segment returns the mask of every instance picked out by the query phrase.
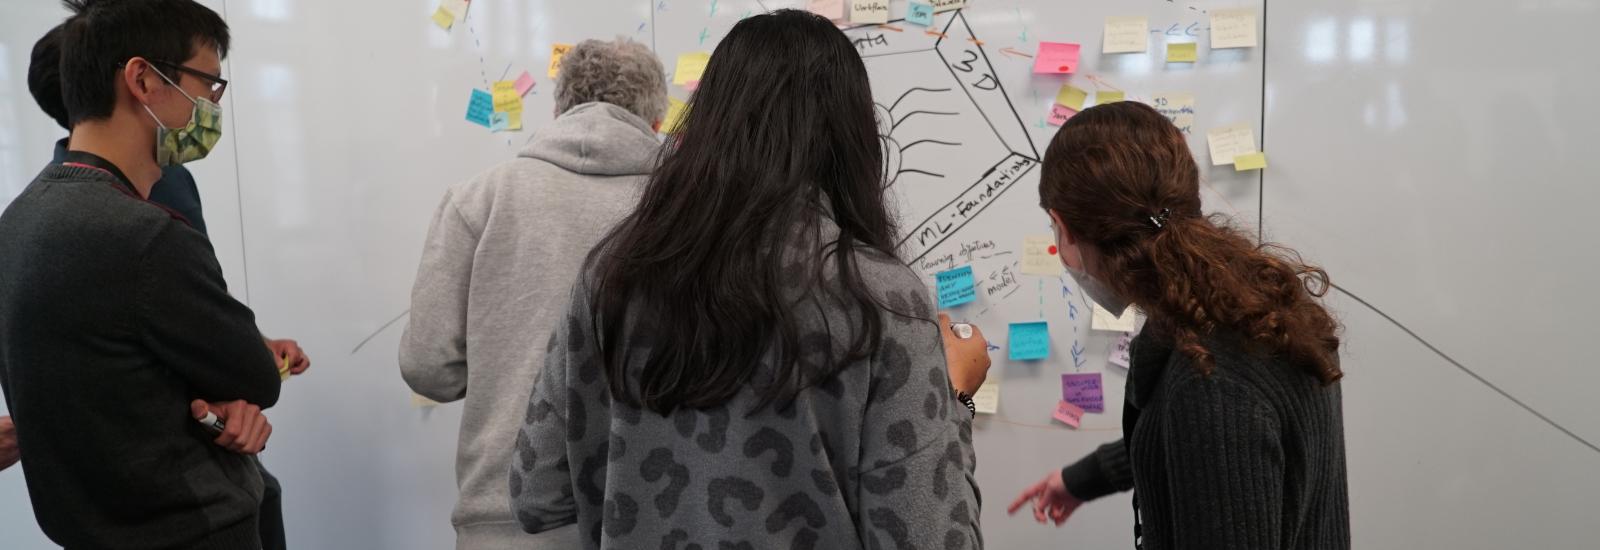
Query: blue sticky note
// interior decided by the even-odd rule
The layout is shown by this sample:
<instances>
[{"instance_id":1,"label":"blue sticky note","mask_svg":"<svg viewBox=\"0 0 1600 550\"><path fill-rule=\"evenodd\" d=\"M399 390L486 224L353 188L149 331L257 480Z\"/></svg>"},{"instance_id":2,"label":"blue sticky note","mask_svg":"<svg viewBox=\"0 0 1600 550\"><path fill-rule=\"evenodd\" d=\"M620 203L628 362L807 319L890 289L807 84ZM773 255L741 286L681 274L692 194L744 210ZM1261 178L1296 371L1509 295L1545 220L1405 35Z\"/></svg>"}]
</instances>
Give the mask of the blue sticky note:
<instances>
[{"instance_id":1,"label":"blue sticky note","mask_svg":"<svg viewBox=\"0 0 1600 550\"><path fill-rule=\"evenodd\" d=\"M973 301L976 297L976 286L971 265L958 268L936 274L938 298L938 307L942 309L967 303Z\"/></svg>"},{"instance_id":2,"label":"blue sticky note","mask_svg":"<svg viewBox=\"0 0 1600 550\"><path fill-rule=\"evenodd\" d=\"M509 124L509 113L505 112L495 112L491 114L491 120L490 129L495 132L505 131Z\"/></svg>"},{"instance_id":3,"label":"blue sticky note","mask_svg":"<svg viewBox=\"0 0 1600 550\"><path fill-rule=\"evenodd\" d=\"M933 18L934 14L934 9L931 4L927 4L915 2L908 3L908 11L905 17L906 22L922 26L931 26L934 22Z\"/></svg>"},{"instance_id":4,"label":"blue sticky note","mask_svg":"<svg viewBox=\"0 0 1600 550\"><path fill-rule=\"evenodd\" d=\"M1050 346L1050 339L1047 321L1036 321L1035 322L1013 323L1009 324L1009 334L1008 343L1010 360L1017 361L1045 359L1049 356Z\"/></svg>"},{"instance_id":5,"label":"blue sticky note","mask_svg":"<svg viewBox=\"0 0 1600 550\"><path fill-rule=\"evenodd\" d=\"M492 95L487 91L473 88L466 116L466 120L473 123L478 124L487 128L491 127L491 118L493 111L493 102Z\"/></svg>"}]
</instances>

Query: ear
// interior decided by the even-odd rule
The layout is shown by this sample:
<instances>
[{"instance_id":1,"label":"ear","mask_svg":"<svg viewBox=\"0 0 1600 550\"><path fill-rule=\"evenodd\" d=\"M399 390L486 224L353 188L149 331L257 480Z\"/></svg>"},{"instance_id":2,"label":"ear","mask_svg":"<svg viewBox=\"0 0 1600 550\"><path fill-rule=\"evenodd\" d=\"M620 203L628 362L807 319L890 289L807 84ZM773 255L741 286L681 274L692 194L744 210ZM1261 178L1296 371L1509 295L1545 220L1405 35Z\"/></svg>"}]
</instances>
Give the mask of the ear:
<instances>
[{"instance_id":1,"label":"ear","mask_svg":"<svg viewBox=\"0 0 1600 550\"><path fill-rule=\"evenodd\" d=\"M1069 231L1060 214L1056 211L1052 209L1047 209L1054 225L1063 238L1063 244L1070 245L1077 245L1075 236Z\"/></svg>"},{"instance_id":2,"label":"ear","mask_svg":"<svg viewBox=\"0 0 1600 550\"><path fill-rule=\"evenodd\" d=\"M148 104L150 97L159 84L150 82L151 78L160 79L152 73L153 68L146 59L136 57L129 60L124 66L121 72L121 78L132 99L138 104Z\"/></svg>"}]
</instances>

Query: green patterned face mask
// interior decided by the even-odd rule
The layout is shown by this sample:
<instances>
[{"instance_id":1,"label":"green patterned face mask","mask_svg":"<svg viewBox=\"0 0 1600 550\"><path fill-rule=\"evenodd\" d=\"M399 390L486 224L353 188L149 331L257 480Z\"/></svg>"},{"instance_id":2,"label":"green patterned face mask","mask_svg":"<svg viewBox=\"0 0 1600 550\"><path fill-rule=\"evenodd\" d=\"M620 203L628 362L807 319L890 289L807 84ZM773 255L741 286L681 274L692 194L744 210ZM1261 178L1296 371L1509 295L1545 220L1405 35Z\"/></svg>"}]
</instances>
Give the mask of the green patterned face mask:
<instances>
[{"instance_id":1,"label":"green patterned face mask","mask_svg":"<svg viewBox=\"0 0 1600 550\"><path fill-rule=\"evenodd\" d=\"M191 101L194 105L190 121L182 128L167 128L146 104L144 108L157 123L156 140L157 165L164 167L178 165L204 158L221 138L222 132L222 112L219 105L207 98L195 98L189 95L159 71L155 71L161 78Z\"/></svg>"}]
</instances>

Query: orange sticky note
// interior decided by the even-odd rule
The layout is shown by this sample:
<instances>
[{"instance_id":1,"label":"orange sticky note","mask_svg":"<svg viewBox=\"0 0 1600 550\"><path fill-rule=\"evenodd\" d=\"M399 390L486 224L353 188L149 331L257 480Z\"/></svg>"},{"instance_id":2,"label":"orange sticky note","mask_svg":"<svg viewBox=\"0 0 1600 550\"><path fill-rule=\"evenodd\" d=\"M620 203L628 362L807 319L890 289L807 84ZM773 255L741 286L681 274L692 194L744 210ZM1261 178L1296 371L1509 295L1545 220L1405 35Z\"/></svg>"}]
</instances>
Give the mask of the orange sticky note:
<instances>
[{"instance_id":1,"label":"orange sticky note","mask_svg":"<svg viewBox=\"0 0 1600 550\"><path fill-rule=\"evenodd\" d=\"M574 47L570 44L555 44L552 49L552 55L548 70L548 75L552 80L558 77L561 60L563 56Z\"/></svg>"},{"instance_id":2,"label":"orange sticky note","mask_svg":"<svg viewBox=\"0 0 1600 550\"><path fill-rule=\"evenodd\" d=\"M1075 72L1080 60L1080 45L1075 43L1040 42L1033 69L1033 73L1044 74L1065 74Z\"/></svg>"},{"instance_id":3,"label":"orange sticky note","mask_svg":"<svg viewBox=\"0 0 1600 550\"><path fill-rule=\"evenodd\" d=\"M1264 169L1267 165L1266 155L1262 152L1248 153L1250 154L1239 155L1234 158L1234 165L1237 171L1259 170Z\"/></svg>"}]
</instances>

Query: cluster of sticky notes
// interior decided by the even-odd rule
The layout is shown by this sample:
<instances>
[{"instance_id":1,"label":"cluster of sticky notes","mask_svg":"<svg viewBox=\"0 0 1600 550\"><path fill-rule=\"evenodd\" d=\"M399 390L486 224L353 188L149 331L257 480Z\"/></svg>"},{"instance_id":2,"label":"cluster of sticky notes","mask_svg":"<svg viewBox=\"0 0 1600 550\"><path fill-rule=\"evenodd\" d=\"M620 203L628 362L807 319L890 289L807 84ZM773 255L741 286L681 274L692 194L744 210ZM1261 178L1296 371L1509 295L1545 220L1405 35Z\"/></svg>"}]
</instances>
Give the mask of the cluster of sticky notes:
<instances>
[{"instance_id":1,"label":"cluster of sticky notes","mask_svg":"<svg viewBox=\"0 0 1600 550\"><path fill-rule=\"evenodd\" d=\"M1197 61L1197 45L1193 42L1178 42L1167 44L1166 62L1171 63L1193 63Z\"/></svg>"},{"instance_id":2,"label":"cluster of sticky notes","mask_svg":"<svg viewBox=\"0 0 1600 550\"><path fill-rule=\"evenodd\" d=\"M1137 328L1137 311L1131 307L1125 309L1120 316L1115 315L1098 304L1094 304L1091 325L1092 330L1116 332L1131 332Z\"/></svg>"},{"instance_id":3,"label":"cluster of sticky notes","mask_svg":"<svg viewBox=\"0 0 1600 550\"><path fill-rule=\"evenodd\" d=\"M1252 48L1257 46L1256 19L1255 10L1251 8L1240 8L1238 9L1216 9L1210 11L1210 24L1211 49L1244 48Z\"/></svg>"},{"instance_id":4,"label":"cluster of sticky notes","mask_svg":"<svg viewBox=\"0 0 1600 550\"><path fill-rule=\"evenodd\" d=\"M1118 366L1125 369L1130 368L1131 362L1131 344L1133 337L1133 333L1129 332L1124 332L1117 340L1112 347L1108 362L1112 365Z\"/></svg>"},{"instance_id":5,"label":"cluster of sticky notes","mask_svg":"<svg viewBox=\"0 0 1600 550\"><path fill-rule=\"evenodd\" d=\"M492 82L491 91L493 106L493 111L491 115L491 131L520 131L522 127L521 122L523 108L521 95L517 93L515 81L509 80Z\"/></svg>"},{"instance_id":6,"label":"cluster of sticky notes","mask_svg":"<svg viewBox=\"0 0 1600 550\"><path fill-rule=\"evenodd\" d=\"M1183 92L1164 92L1152 96L1151 105L1161 114L1166 117L1185 134L1191 134L1194 122L1195 112L1195 98L1191 93Z\"/></svg>"},{"instance_id":7,"label":"cluster of sticky notes","mask_svg":"<svg viewBox=\"0 0 1600 550\"><path fill-rule=\"evenodd\" d=\"M1033 72L1037 74L1065 74L1074 73L1079 64L1080 56L1080 45L1075 43L1065 43L1041 41L1036 54L1033 68Z\"/></svg>"},{"instance_id":8,"label":"cluster of sticky notes","mask_svg":"<svg viewBox=\"0 0 1600 550\"><path fill-rule=\"evenodd\" d=\"M1057 248L1054 237L1049 235L1024 236L1023 249L1023 256L1021 260L1021 272L1030 275L1057 276L1061 274L1063 270L1061 262L1057 255Z\"/></svg>"},{"instance_id":9,"label":"cluster of sticky notes","mask_svg":"<svg viewBox=\"0 0 1600 550\"><path fill-rule=\"evenodd\" d=\"M1052 105L1048 119L1048 123L1055 126L1059 126L1076 113L1082 110L1087 97L1087 92L1070 84L1066 84L1061 87Z\"/></svg>"},{"instance_id":10,"label":"cluster of sticky notes","mask_svg":"<svg viewBox=\"0 0 1600 550\"><path fill-rule=\"evenodd\" d=\"M1105 19L1102 53L1131 53L1146 52L1149 32L1149 28L1147 18L1142 16L1113 16Z\"/></svg>"},{"instance_id":11,"label":"cluster of sticky notes","mask_svg":"<svg viewBox=\"0 0 1600 550\"><path fill-rule=\"evenodd\" d=\"M996 414L1000 397L1000 382L991 378L986 380L980 387L972 397L973 402L976 412L980 414Z\"/></svg>"},{"instance_id":12,"label":"cluster of sticky notes","mask_svg":"<svg viewBox=\"0 0 1600 550\"><path fill-rule=\"evenodd\" d=\"M1256 149L1252 129L1243 123L1211 129L1206 133L1213 166L1233 164L1235 159L1240 156L1255 153Z\"/></svg>"},{"instance_id":13,"label":"cluster of sticky notes","mask_svg":"<svg viewBox=\"0 0 1600 550\"><path fill-rule=\"evenodd\" d=\"M472 89L466 116L466 120L473 123L478 124L487 128L491 127L491 120L494 109L493 96L488 92L481 89Z\"/></svg>"},{"instance_id":14,"label":"cluster of sticky notes","mask_svg":"<svg viewBox=\"0 0 1600 550\"><path fill-rule=\"evenodd\" d=\"M934 5L913 1L909 3L905 20L908 23L926 27L934 24Z\"/></svg>"},{"instance_id":15,"label":"cluster of sticky notes","mask_svg":"<svg viewBox=\"0 0 1600 550\"><path fill-rule=\"evenodd\" d=\"M1047 321L1032 321L1034 322L1011 323L1009 327L1008 340L1008 356L1010 360L1017 361L1036 360L1048 358L1050 350L1050 338Z\"/></svg>"},{"instance_id":16,"label":"cluster of sticky notes","mask_svg":"<svg viewBox=\"0 0 1600 550\"><path fill-rule=\"evenodd\" d=\"M1086 411L1099 413L1104 411L1104 401L1101 372L1089 372L1087 373L1067 373L1062 375L1062 396L1064 401L1071 403Z\"/></svg>"},{"instance_id":17,"label":"cluster of sticky notes","mask_svg":"<svg viewBox=\"0 0 1600 550\"><path fill-rule=\"evenodd\" d=\"M685 103L675 98L669 98L669 106L661 125L660 132L668 134L675 134L680 131L682 123L687 107Z\"/></svg>"},{"instance_id":18,"label":"cluster of sticky notes","mask_svg":"<svg viewBox=\"0 0 1600 550\"><path fill-rule=\"evenodd\" d=\"M705 71L711 56L709 52L702 51L679 54L674 73L674 84L688 87L692 89L697 86Z\"/></svg>"},{"instance_id":19,"label":"cluster of sticky notes","mask_svg":"<svg viewBox=\"0 0 1600 550\"><path fill-rule=\"evenodd\" d=\"M889 19L889 0L850 0L850 21L854 23L880 24L887 23Z\"/></svg>"},{"instance_id":20,"label":"cluster of sticky notes","mask_svg":"<svg viewBox=\"0 0 1600 550\"><path fill-rule=\"evenodd\" d=\"M966 304L975 300L977 294L975 278L971 266L963 266L936 274L937 301L940 309Z\"/></svg>"},{"instance_id":21,"label":"cluster of sticky notes","mask_svg":"<svg viewBox=\"0 0 1600 550\"><path fill-rule=\"evenodd\" d=\"M570 44L554 44L552 48L552 54L550 63L547 71L549 78L554 79L558 77L561 61L564 56L574 47Z\"/></svg>"},{"instance_id":22,"label":"cluster of sticky notes","mask_svg":"<svg viewBox=\"0 0 1600 550\"><path fill-rule=\"evenodd\" d=\"M450 31L455 21L462 20L465 18L468 7L468 0L442 0L430 18L439 28Z\"/></svg>"},{"instance_id":23,"label":"cluster of sticky notes","mask_svg":"<svg viewBox=\"0 0 1600 550\"><path fill-rule=\"evenodd\" d=\"M845 14L845 0L809 0L807 4L807 10L832 20L839 20L844 18Z\"/></svg>"},{"instance_id":24,"label":"cluster of sticky notes","mask_svg":"<svg viewBox=\"0 0 1600 550\"><path fill-rule=\"evenodd\" d=\"M1083 409L1063 400L1059 402L1055 410L1052 415L1052 418L1069 426L1075 428L1080 427L1081 419L1085 411Z\"/></svg>"}]
</instances>

